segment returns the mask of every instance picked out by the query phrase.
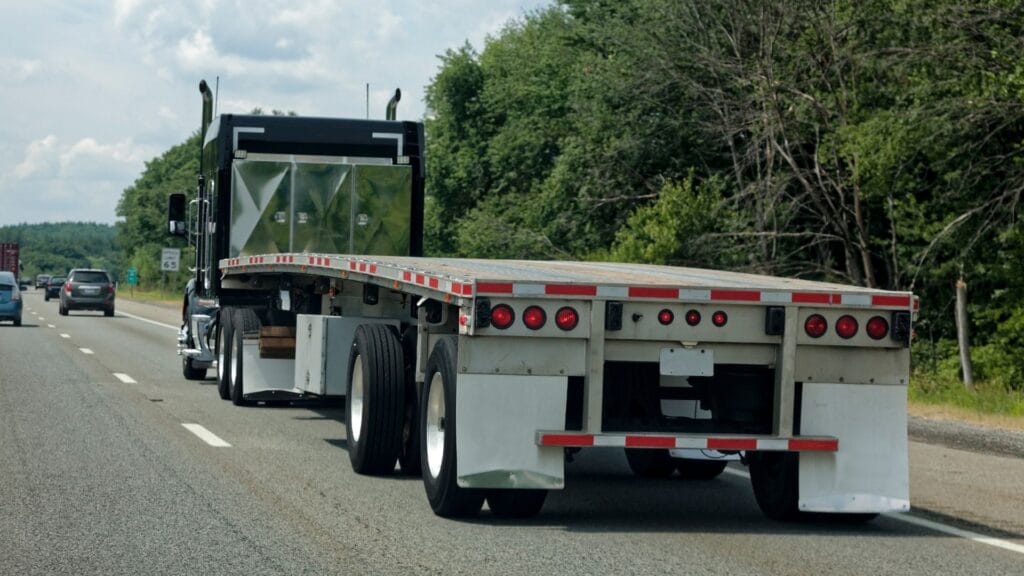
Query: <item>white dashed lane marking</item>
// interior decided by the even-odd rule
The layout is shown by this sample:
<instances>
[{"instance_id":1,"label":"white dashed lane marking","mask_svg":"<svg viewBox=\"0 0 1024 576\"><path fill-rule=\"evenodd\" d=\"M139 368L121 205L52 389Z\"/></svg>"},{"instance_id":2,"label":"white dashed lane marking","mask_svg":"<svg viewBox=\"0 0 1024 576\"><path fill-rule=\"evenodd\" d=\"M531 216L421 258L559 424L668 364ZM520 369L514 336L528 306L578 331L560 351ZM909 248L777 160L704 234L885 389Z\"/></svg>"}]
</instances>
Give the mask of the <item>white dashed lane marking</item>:
<instances>
[{"instance_id":1,"label":"white dashed lane marking","mask_svg":"<svg viewBox=\"0 0 1024 576\"><path fill-rule=\"evenodd\" d=\"M60 336L63 338L70 338L70 335L65 333L61 333Z\"/></svg>"},{"instance_id":2,"label":"white dashed lane marking","mask_svg":"<svg viewBox=\"0 0 1024 576\"><path fill-rule=\"evenodd\" d=\"M123 373L114 373L112 374L122 382L128 384L137 384L137 381L127 374Z\"/></svg>"},{"instance_id":3,"label":"white dashed lane marking","mask_svg":"<svg viewBox=\"0 0 1024 576\"><path fill-rule=\"evenodd\" d=\"M182 426L211 446L216 447L230 447L231 445L214 434L201 425L193 423L183 423Z\"/></svg>"},{"instance_id":4,"label":"white dashed lane marking","mask_svg":"<svg viewBox=\"0 0 1024 576\"><path fill-rule=\"evenodd\" d=\"M47 324L48 328L54 329L55 327L55 325L49 324Z\"/></svg>"},{"instance_id":5,"label":"white dashed lane marking","mask_svg":"<svg viewBox=\"0 0 1024 576\"><path fill-rule=\"evenodd\" d=\"M83 354L90 355L94 354L94 353L91 349L87 348L79 348L79 349Z\"/></svg>"}]
</instances>

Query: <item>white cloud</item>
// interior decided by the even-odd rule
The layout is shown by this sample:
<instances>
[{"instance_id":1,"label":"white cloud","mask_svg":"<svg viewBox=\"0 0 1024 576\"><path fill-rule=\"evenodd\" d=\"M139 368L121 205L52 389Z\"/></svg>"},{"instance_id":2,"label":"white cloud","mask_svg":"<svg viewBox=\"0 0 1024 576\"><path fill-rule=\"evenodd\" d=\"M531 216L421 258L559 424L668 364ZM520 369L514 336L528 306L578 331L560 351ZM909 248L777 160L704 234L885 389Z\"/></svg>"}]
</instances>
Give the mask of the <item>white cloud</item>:
<instances>
[{"instance_id":1,"label":"white cloud","mask_svg":"<svg viewBox=\"0 0 1024 576\"><path fill-rule=\"evenodd\" d=\"M7 81L24 81L35 75L41 69L41 62L36 59L21 59L0 57L0 75Z\"/></svg>"},{"instance_id":2,"label":"white cloud","mask_svg":"<svg viewBox=\"0 0 1024 576\"><path fill-rule=\"evenodd\" d=\"M13 176L19 179L26 179L36 174L44 172L55 167L56 163L55 153L57 149L58 141L57 137L51 134L41 139L31 142L26 148L24 160L13 168Z\"/></svg>"}]
</instances>

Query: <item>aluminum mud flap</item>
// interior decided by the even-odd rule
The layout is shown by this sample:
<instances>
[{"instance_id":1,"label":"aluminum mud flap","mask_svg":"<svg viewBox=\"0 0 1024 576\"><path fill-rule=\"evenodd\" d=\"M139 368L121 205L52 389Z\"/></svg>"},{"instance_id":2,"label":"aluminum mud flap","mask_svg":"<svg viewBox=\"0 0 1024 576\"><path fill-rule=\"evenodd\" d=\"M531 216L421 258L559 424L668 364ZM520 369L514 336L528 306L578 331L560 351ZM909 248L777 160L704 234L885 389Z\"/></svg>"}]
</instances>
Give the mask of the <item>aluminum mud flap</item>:
<instances>
[{"instance_id":1,"label":"aluminum mud flap","mask_svg":"<svg viewBox=\"0 0 1024 576\"><path fill-rule=\"evenodd\" d=\"M470 488L515 488L560 489L564 487L564 448L536 445L536 430L564 430L567 389L567 377L465 374L459 373L456 392L457 436L456 441L458 486Z\"/></svg>"},{"instance_id":2,"label":"aluminum mud flap","mask_svg":"<svg viewBox=\"0 0 1024 576\"><path fill-rule=\"evenodd\" d=\"M906 387L896 385L836 384L803 383L803 390L800 429L801 435L824 435L837 437L840 442L838 452L802 452L799 457L799 510L811 512L871 513L909 510L909 468L908 461Z\"/></svg>"}]
</instances>

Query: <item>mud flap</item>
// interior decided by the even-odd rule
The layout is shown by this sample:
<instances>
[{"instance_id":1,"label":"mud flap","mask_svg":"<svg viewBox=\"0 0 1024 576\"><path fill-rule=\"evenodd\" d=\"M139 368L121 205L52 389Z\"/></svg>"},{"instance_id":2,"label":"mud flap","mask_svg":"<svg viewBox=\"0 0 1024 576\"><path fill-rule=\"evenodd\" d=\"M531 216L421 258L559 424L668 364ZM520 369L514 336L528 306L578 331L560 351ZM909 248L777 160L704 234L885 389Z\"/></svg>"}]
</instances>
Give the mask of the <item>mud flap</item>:
<instances>
[{"instance_id":1,"label":"mud flap","mask_svg":"<svg viewBox=\"0 0 1024 576\"><path fill-rule=\"evenodd\" d=\"M839 439L838 452L803 452L799 459L799 510L810 512L869 513L909 510L909 476L907 430L907 389L903 386L884 385L803 383L800 435L818 435L833 436Z\"/></svg>"},{"instance_id":2,"label":"mud flap","mask_svg":"<svg viewBox=\"0 0 1024 576\"><path fill-rule=\"evenodd\" d=\"M564 428L568 380L564 377L466 374L459 373L456 392L457 436L457 473L459 486L470 488L511 488L560 489L564 487L564 449L559 447L543 447L536 445L537 430L559 430Z\"/></svg>"}]
</instances>

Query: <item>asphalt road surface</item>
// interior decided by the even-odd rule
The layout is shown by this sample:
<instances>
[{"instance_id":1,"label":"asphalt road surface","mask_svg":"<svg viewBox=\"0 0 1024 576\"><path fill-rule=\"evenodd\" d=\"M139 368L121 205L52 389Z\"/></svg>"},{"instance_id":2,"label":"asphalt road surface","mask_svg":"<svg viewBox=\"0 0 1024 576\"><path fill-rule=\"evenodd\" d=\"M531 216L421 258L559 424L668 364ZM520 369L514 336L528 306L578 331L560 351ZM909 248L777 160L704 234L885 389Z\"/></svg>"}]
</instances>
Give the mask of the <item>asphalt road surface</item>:
<instances>
[{"instance_id":1,"label":"asphalt road surface","mask_svg":"<svg viewBox=\"0 0 1024 576\"><path fill-rule=\"evenodd\" d=\"M552 493L539 517L525 521L498 521L486 509L473 521L451 521L432 515L419 479L405 476L373 478L354 475L348 462L342 408L313 405L239 408L219 399L213 379L200 383L183 380L175 351L175 311L121 303L116 318L88 312L58 317L56 301L44 302L39 291L28 291L23 328L0 323L0 575L231 574L730 574L857 575L1024 574L1024 454L953 448L940 441L911 442L912 514L881 517L865 525L781 524L765 519L757 508L743 467L736 465L714 481L640 480L631 475L619 450L584 450L567 469L567 489Z\"/></svg>"}]
</instances>

